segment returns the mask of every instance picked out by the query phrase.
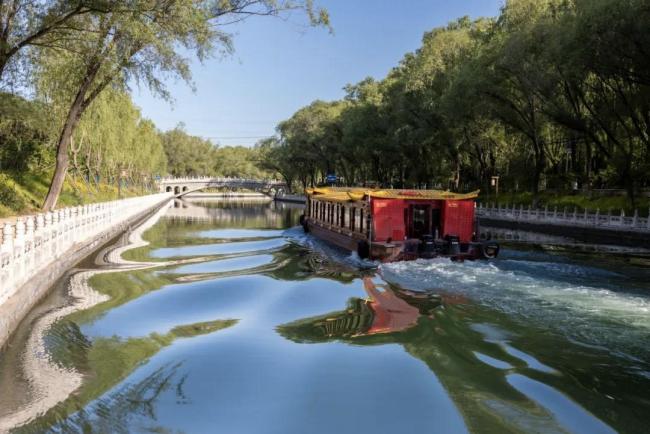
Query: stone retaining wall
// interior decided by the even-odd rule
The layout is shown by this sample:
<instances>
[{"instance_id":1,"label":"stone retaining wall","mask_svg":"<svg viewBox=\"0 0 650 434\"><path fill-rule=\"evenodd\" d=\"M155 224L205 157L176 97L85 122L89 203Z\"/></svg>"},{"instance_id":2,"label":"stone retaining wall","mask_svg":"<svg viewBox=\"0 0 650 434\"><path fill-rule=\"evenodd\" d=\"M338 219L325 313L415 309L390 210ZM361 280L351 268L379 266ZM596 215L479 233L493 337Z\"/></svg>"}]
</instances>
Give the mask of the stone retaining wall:
<instances>
[{"instance_id":1,"label":"stone retaining wall","mask_svg":"<svg viewBox=\"0 0 650 434\"><path fill-rule=\"evenodd\" d=\"M2 229L2 241L0 245L0 347L2 347L20 321L66 271L97 248L138 219L169 200L173 195L166 193L158 194L115 201L62 209L52 212L18 218L14 223L5 223Z\"/></svg>"}]
</instances>

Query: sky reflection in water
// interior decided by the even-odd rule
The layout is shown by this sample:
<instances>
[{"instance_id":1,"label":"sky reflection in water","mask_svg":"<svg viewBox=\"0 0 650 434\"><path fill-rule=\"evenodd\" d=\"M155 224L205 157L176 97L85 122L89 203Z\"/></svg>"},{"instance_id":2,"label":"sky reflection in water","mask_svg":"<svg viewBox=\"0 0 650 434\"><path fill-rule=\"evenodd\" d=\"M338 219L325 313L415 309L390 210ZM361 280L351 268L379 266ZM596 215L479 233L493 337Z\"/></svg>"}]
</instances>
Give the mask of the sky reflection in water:
<instances>
[{"instance_id":1,"label":"sky reflection in water","mask_svg":"<svg viewBox=\"0 0 650 434\"><path fill-rule=\"evenodd\" d=\"M567 263L567 258L544 256L545 266L533 254L510 257L494 264L444 264L432 261L384 267L386 278L359 270L341 254L336 263L301 245L301 239L283 237L278 225L297 220L298 210L259 204L257 216L250 209L222 204L218 208L220 218L198 228L162 220L149 235L157 240L150 253L155 258L209 256L202 262L138 274L126 270L121 285L138 287L119 289L134 294L79 321L80 331L97 347L112 338L104 357L133 357L137 362L125 377L105 378L107 387L88 394L93 400L79 401L67 408L82 408L57 425L55 421L71 411L60 408L23 429L26 433L55 425L59 429L126 432L156 431L261 433L454 432L641 432L650 420L647 392L650 380L639 374L649 370L645 361L633 362L611 352L572 343L562 331L508 308L505 293L518 291L555 269L554 284L561 288L578 285L588 289L604 275L619 285L627 280L612 271ZM204 330L195 325L217 320L237 320L220 329ZM169 239L185 233L188 245L167 246L158 231ZM115 280L96 279L97 290L112 291ZM596 328L600 333L619 330L603 320ZM491 266L487 285L475 270ZM153 342L162 343L149 353L136 351ZM253 224L234 228L249 216ZM544 316L543 308L533 305L537 315ZM646 304L648 296L635 294ZM572 324L570 317L558 327Z\"/></svg>"}]
</instances>

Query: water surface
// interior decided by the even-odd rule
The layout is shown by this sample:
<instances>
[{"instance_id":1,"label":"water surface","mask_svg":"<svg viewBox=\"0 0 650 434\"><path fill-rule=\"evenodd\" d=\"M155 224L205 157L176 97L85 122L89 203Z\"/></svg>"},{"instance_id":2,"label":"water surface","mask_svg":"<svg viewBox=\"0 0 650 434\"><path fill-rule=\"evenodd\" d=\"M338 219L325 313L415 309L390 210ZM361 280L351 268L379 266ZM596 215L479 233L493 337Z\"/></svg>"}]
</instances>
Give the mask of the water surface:
<instances>
[{"instance_id":1,"label":"water surface","mask_svg":"<svg viewBox=\"0 0 650 434\"><path fill-rule=\"evenodd\" d=\"M145 236L152 244L126 253L127 259L155 261L193 259L193 263L94 275L89 282L96 290L111 296L111 300L64 318L49 330L47 348L56 362L85 374L83 386L73 396L15 432L353 433L434 432L525 432L574 433L644 432L650 420L650 272L617 259L578 257L531 248L506 249L496 261L455 263L440 259L377 266L319 242L295 228L300 207L268 203L219 202L177 203Z\"/></svg>"}]
</instances>

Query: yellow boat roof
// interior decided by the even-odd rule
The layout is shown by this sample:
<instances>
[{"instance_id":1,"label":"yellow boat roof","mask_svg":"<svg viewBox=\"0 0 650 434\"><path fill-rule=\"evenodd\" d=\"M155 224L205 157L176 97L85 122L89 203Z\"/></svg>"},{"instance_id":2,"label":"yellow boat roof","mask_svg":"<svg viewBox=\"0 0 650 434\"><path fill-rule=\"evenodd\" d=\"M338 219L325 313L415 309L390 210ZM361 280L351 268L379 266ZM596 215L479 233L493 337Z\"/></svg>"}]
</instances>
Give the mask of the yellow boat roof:
<instances>
[{"instance_id":1,"label":"yellow boat roof","mask_svg":"<svg viewBox=\"0 0 650 434\"><path fill-rule=\"evenodd\" d=\"M307 194L326 201L343 202L359 201L368 196L373 198L390 199L425 200L463 200L474 199L478 197L479 190L464 194L447 191L437 190L420 190L398 189L374 189L359 187L322 187L318 188L305 189Z\"/></svg>"}]
</instances>

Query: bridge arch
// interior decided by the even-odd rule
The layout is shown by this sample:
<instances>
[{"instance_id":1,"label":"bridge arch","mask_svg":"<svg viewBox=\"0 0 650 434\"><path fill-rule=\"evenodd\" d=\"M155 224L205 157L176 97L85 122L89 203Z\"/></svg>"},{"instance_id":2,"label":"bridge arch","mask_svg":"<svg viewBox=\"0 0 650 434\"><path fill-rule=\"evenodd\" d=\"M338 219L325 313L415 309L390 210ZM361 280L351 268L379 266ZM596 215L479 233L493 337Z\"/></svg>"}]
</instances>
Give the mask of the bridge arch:
<instances>
[{"instance_id":1,"label":"bridge arch","mask_svg":"<svg viewBox=\"0 0 650 434\"><path fill-rule=\"evenodd\" d=\"M242 188L260 192L273 197L277 194L282 195L286 187L285 183L277 180L255 179L220 177L187 177L183 178L164 178L158 182L162 191L171 192L176 196L179 197L192 192L200 191L207 188L225 188L225 190Z\"/></svg>"}]
</instances>

